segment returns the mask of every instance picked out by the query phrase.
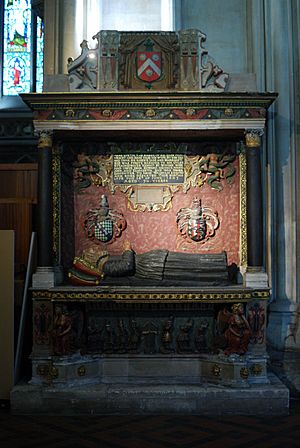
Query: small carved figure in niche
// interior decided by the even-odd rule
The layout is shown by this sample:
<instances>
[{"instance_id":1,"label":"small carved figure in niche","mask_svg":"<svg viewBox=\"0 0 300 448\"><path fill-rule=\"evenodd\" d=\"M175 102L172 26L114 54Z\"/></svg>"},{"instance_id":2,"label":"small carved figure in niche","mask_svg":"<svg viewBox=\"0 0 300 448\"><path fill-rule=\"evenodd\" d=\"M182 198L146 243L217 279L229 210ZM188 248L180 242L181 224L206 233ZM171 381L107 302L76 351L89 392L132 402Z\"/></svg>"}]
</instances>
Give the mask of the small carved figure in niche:
<instances>
[{"instance_id":1,"label":"small carved figure in niche","mask_svg":"<svg viewBox=\"0 0 300 448\"><path fill-rule=\"evenodd\" d=\"M141 340L141 332L139 327L135 319L131 319L129 325L129 329L128 348L128 352L132 354L138 354L139 352L139 348Z\"/></svg>"},{"instance_id":2,"label":"small carved figure in niche","mask_svg":"<svg viewBox=\"0 0 300 448\"><path fill-rule=\"evenodd\" d=\"M226 343L226 347L224 351L225 355L236 354L242 354L246 353L251 336L252 332L249 324L244 314L243 304L239 303L232 305L232 313L225 308L219 312L218 317L218 326L224 328L225 323L225 328L224 335Z\"/></svg>"},{"instance_id":3,"label":"small carved figure in niche","mask_svg":"<svg viewBox=\"0 0 300 448\"><path fill-rule=\"evenodd\" d=\"M86 217L84 221L84 229L88 238L94 241L99 241L102 243L111 243L122 234L126 227L126 221L123 214L109 208L107 197L102 194L99 208L90 209L86 214Z\"/></svg>"},{"instance_id":4,"label":"small carved figure in niche","mask_svg":"<svg viewBox=\"0 0 300 448\"><path fill-rule=\"evenodd\" d=\"M210 208L201 206L201 200L195 197L190 208L182 208L177 212L177 216L176 220L179 232L185 238L193 242L204 242L215 235L215 231L219 226L219 220L217 212L215 212Z\"/></svg>"},{"instance_id":5,"label":"small carved figure in niche","mask_svg":"<svg viewBox=\"0 0 300 448\"><path fill-rule=\"evenodd\" d=\"M50 326L51 328L51 317L49 308L45 304L41 304L36 306L34 312L34 337L36 345L49 344L51 335Z\"/></svg>"},{"instance_id":6,"label":"small carved figure in niche","mask_svg":"<svg viewBox=\"0 0 300 448\"><path fill-rule=\"evenodd\" d=\"M113 328L112 329L111 324L108 320L104 325L102 340L103 338L103 352L107 354L112 354L114 351L115 340L115 336Z\"/></svg>"},{"instance_id":7,"label":"small carved figure in niche","mask_svg":"<svg viewBox=\"0 0 300 448\"><path fill-rule=\"evenodd\" d=\"M66 355L71 354L74 350L74 340L72 328L73 319L72 319L66 306L62 305L56 305L55 308L53 327L53 348L54 354L59 355Z\"/></svg>"},{"instance_id":8,"label":"small carved figure in niche","mask_svg":"<svg viewBox=\"0 0 300 448\"><path fill-rule=\"evenodd\" d=\"M102 344L101 335L102 329L100 328L98 323L94 316L91 316L88 321L87 338L87 344L88 352L95 353L101 353L103 349Z\"/></svg>"},{"instance_id":9,"label":"small carved figure in niche","mask_svg":"<svg viewBox=\"0 0 300 448\"><path fill-rule=\"evenodd\" d=\"M120 354L123 354L127 352L128 336L128 332L125 326L123 319L119 319L118 321L116 335L116 352Z\"/></svg>"},{"instance_id":10,"label":"small carved figure in niche","mask_svg":"<svg viewBox=\"0 0 300 448\"><path fill-rule=\"evenodd\" d=\"M153 354L157 352L156 343L156 335L158 334L158 330L156 325L152 322L147 322L144 326L142 332L143 339L144 343L144 353L147 354Z\"/></svg>"},{"instance_id":11,"label":"small carved figure in niche","mask_svg":"<svg viewBox=\"0 0 300 448\"><path fill-rule=\"evenodd\" d=\"M172 334L173 330L174 323L174 319L172 316L167 320L163 323L163 325L161 335L161 342L160 353L165 354L169 354L174 352L174 349L172 348L173 336Z\"/></svg>"},{"instance_id":12,"label":"small carved figure in niche","mask_svg":"<svg viewBox=\"0 0 300 448\"><path fill-rule=\"evenodd\" d=\"M264 340L264 331L265 315L265 311L263 306L258 303L256 303L251 306L250 307L248 311L248 318L250 326L252 331L251 342L255 344L262 344Z\"/></svg>"},{"instance_id":13,"label":"small carved figure in niche","mask_svg":"<svg viewBox=\"0 0 300 448\"><path fill-rule=\"evenodd\" d=\"M191 333L193 326L194 322L192 319L188 319L186 323L180 326L180 330L176 340L177 344L177 353L181 354L188 353L192 353L193 351L191 344Z\"/></svg>"},{"instance_id":14,"label":"small carved figure in niche","mask_svg":"<svg viewBox=\"0 0 300 448\"><path fill-rule=\"evenodd\" d=\"M209 325L208 321L206 319L202 321L201 321L198 327L197 328L195 336L195 343L196 351L199 353L208 353L207 332Z\"/></svg>"}]
</instances>

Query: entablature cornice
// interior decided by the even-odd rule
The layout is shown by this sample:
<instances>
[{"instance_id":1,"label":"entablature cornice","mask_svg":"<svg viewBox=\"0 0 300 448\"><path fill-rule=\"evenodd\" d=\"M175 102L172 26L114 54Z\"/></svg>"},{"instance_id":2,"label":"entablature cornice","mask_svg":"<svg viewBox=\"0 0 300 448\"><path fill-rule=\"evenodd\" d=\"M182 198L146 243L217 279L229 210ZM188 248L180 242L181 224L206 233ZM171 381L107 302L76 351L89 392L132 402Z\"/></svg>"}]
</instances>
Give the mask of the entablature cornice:
<instances>
[{"instance_id":1,"label":"entablature cornice","mask_svg":"<svg viewBox=\"0 0 300 448\"><path fill-rule=\"evenodd\" d=\"M34 112L34 126L37 131L44 130L126 130L193 130L197 131L210 130L229 130L264 129L267 110L277 97L277 93L220 93L200 94L196 92L131 92L96 93L92 92L78 93L79 92L62 93L25 94L21 97Z\"/></svg>"}]
</instances>

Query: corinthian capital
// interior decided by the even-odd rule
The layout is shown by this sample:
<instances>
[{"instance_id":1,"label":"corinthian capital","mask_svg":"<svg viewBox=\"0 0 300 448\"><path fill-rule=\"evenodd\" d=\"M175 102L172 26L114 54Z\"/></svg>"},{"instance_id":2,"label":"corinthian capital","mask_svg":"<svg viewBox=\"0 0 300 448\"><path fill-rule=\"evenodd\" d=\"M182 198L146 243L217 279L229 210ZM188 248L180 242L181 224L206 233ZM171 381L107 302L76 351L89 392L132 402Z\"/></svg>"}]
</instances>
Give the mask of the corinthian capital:
<instances>
[{"instance_id":1,"label":"corinthian capital","mask_svg":"<svg viewBox=\"0 0 300 448\"><path fill-rule=\"evenodd\" d=\"M263 129L246 129L245 132L245 137L246 147L253 148L260 147L261 145L261 137L264 133Z\"/></svg>"},{"instance_id":2,"label":"corinthian capital","mask_svg":"<svg viewBox=\"0 0 300 448\"><path fill-rule=\"evenodd\" d=\"M45 130L38 132L38 139L39 137L38 144L38 149L51 148L52 146L52 141L53 133L52 131L48 131Z\"/></svg>"}]
</instances>

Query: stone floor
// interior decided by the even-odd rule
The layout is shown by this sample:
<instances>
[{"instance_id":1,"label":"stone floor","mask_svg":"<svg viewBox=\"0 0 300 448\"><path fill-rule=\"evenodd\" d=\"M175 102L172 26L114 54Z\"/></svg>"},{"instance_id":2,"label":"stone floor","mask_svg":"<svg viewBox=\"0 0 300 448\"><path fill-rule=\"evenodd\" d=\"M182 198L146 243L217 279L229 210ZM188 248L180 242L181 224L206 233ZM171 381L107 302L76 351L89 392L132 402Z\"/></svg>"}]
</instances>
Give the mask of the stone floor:
<instances>
[{"instance_id":1,"label":"stone floor","mask_svg":"<svg viewBox=\"0 0 300 448\"><path fill-rule=\"evenodd\" d=\"M290 407L290 416L270 416L262 418L261 416L229 416L169 415L106 416L75 416L71 417L31 415L12 415L8 409L0 409L0 448L81 448L171 448L175 447L186 448L218 448L222 447L241 448L300 448L300 400L291 400Z\"/></svg>"},{"instance_id":2,"label":"stone floor","mask_svg":"<svg viewBox=\"0 0 300 448\"><path fill-rule=\"evenodd\" d=\"M270 384L252 385L247 388L231 387L209 384L198 385L194 384L120 384L116 383L83 385L70 387L44 386L25 384L18 385L13 388L11 395L11 409L14 414L77 415L113 415L154 415L158 414L203 415L277 415L287 415L289 411L289 390L278 379L275 375L269 374Z\"/></svg>"}]
</instances>

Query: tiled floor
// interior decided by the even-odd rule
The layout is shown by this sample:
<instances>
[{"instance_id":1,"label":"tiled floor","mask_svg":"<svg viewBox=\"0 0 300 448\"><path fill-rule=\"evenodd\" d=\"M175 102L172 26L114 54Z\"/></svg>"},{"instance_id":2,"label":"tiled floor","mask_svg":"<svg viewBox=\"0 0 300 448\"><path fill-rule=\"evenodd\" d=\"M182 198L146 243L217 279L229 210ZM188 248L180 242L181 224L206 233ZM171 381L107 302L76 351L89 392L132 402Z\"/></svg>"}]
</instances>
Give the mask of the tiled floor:
<instances>
[{"instance_id":1,"label":"tiled floor","mask_svg":"<svg viewBox=\"0 0 300 448\"><path fill-rule=\"evenodd\" d=\"M40 447L69 448L170 448L174 447L187 448L210 447L261 448L285 448L300 447L300 400L292 400L290 416L282 417L228 416L224 417L178 416L91 416L80 417L42 416L13 416L8 410L2 409L0 413L0 448L36 448Z\"/></svg>"}]
</instances>

